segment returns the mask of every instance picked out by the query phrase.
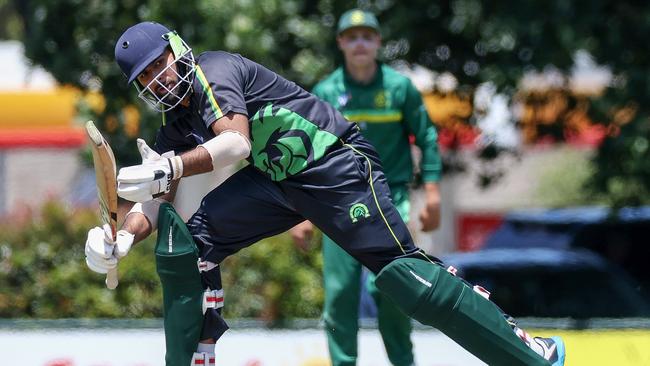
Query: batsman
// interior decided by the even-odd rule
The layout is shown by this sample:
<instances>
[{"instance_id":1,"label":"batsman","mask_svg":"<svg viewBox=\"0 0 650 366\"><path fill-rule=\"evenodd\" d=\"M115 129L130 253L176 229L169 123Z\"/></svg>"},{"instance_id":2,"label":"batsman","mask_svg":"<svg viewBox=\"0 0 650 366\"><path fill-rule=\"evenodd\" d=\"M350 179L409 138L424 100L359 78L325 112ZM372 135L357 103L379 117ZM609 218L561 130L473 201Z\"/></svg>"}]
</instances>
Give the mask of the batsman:
<instances>
[{"instance_id":1,"label":"batsman","mask_svg":"<svg viewBox=\"0 0 650 366\"><path fill-rule=\"evenodd\" d=\"M344 250L375 274L377 288L406 314L420 322L437 328L489 365L563 365L565 352L561 338L533 338L519 328L483 293L447 271L439 260L429 256L417 248L390 197L390 192L375 150L361 135L356 124L349 122L333 107L272 71L240 55L219 51L202 53L197 58L177 33L158 23L144 22L128 28L117 41L115 52L117 63L140 97L162 113L162 122L153 149L139 140L142 164L120 169L118 176L118 195L136 203L126 217L115 246L96 228L89 231L86 254L90 268L102 274L114 269L134 244L158 229L156 261L163 288L167 365L215 365L214 345L228 328L221 314L224 301L218 266L226 257L262 239L285 231L308 219ZM250 163L205 195L195 213L184 223L171 206L179 180L202 173L220 171L243 160Z\"/></svg>"}]
</instances>

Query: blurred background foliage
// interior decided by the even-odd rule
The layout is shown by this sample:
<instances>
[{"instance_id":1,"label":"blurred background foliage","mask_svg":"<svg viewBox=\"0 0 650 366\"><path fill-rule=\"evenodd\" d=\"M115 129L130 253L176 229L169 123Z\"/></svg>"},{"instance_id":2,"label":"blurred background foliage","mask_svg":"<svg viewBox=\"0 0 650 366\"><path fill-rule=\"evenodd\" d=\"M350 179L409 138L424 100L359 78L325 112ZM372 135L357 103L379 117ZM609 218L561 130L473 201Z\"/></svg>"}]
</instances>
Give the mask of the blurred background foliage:
<instances>
[{"instance_id":1,"label":"blurred background foliage","mask_svg":"<svg viewBox=\"0 0 650 366\"><path fill-rule=\"evenodd\" d=\"M153 261L145 248L154 248L149 241L135 250L120 266L121 284L116 291L106 291L103 277L88 270L85 265L83 244L89 227L97 226L97 214L95 210L83 209L75 210L53 201L45 204L39 214L27 213L2 224L0 231L0 286L3 290L0 294L0 317L66 318L71 317L127 317L160 314L161 298Z\"/></svg>"},{"instance_id":2,"label":"blurred background foliage","mask_svg":"<svg viewBox=\"0 0 650 366\"><path fill-rule=\"evenodd\" d=\"M91 209L71 209L54 200L45 204L40 213L25 213L0 226L0 318L135 318L162 317L162 294L153 259L154 236L135 246L120 263L120 284L115 291L106 291L103 276L90 271L85 265L83 244L89 227L97 226L97 212ZM266 239L228 259L222 264L226 306L224 315L228 318L252 317L262 319L270 326L280 325L291 318L315 318L319 316L323 300L321 269L323 260L317 243L311 251L297 251L287 234ZM314 243L321 242L315 238Z\"/></svg>"},{"instance_id":3,"label":"blurred background foliage","mask_svg":"<svg viewBox=\"0 0 650 366\"><path fill-rule=\"evenodd\" d=\"M562 142L572 130L585 124L598 125L604 133L605 140L594 159L595 168L587 183L590 190L604 195L613 206L631 205L650 202L650 158L649 139L650 93L649 58L644 37L650 30L650 4L638 1L583 0L573 1L506 0L497 2L470 0L425 1L361 0L355 2L335 0L302 1L202 0L0 0L1 36L23 40L29 58L49 71L61 82L104 95L103 103L85 101L80 107L84 119L92 117L110 134L119 161L124 165L136 163L137 156L133 141L137 135L151 141L161 117L137 106L135 93L126 85L113 59L114 43L124 29L141 20L156 20L178 31L197 52L218 49L241 53L309 89L342 60L333 40L337 18L350 7L357 6L376 12L383 27L384 48L382 54L387 63L399 60L420 64L437 72L450 72L460 82L454 93L470 103L478 84L489 81L511 98L527 102L535 118L520 117L517 122L528 140L546 136ZM578 50L588 52L597 63L609 67L614 77L606 89L586 94L577 93L568 79ZM540 73L558 70L561 80L541 95L519 87L523 73ZM561 96L559 109L549 117L540 106L556 103ZM461 120L466 126L475 123L475 115L464 113Z\"/></svg>"},{"instance_id":4,"label":"blurred background foliage","mask_svg":"<svg viewBox=\"0 0 650 366\"><path fill-rule=\"evenodd\" d=\"M311 249L304 251L296 248L287 233L262 240L262 241L226 259L221 266L227 306L223 307L226 318L260 318L270 325L279 326L293 318L316 318L320 316L323 302L322 275L322 258L320 244L320 234L311 239Z\"/></svg>"}]
</instances>

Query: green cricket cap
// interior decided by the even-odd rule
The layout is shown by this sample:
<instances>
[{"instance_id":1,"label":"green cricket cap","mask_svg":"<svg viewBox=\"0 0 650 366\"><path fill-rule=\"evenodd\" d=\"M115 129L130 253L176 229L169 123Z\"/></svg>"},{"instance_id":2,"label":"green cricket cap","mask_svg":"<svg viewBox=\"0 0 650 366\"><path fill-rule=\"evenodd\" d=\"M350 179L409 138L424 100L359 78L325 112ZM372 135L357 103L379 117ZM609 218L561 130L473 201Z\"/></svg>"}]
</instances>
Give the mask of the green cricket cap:
<instances>
[{"instance_id":1,"label":"green cricket cap","mask_svg":"<svg viewBox=\"0 0 650 366\"><path fill-rule=\"evenodd\" d=\"M380 33L379 23L377 19L373 13L359 9L351 9L344 13L339 20L337 30L337 35L348 29L356 27L367 27L373 29L379 33Z\"/></svg>"}]
</instances>

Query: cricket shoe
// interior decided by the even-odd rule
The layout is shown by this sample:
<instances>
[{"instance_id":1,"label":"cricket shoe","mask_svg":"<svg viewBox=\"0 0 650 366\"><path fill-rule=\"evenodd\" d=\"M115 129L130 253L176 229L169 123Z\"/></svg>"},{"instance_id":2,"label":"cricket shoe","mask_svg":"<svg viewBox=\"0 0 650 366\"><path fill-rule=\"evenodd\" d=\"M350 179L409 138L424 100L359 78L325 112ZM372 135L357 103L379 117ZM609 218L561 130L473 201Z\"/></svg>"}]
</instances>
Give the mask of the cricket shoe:
<instances>
[{"instance_id":1,"label":"cricket shoe","mask_svg":"<svg viewBox=\"0 0 650 366\"><path fill-rule=\"evenodd\" d=\"M552 366L563 366L565 362L566 351L564 342L560 336L556 336L549 338L535 337L534 340L544 351L543 358L549 361Z\"/></svg>"}]
</instances>

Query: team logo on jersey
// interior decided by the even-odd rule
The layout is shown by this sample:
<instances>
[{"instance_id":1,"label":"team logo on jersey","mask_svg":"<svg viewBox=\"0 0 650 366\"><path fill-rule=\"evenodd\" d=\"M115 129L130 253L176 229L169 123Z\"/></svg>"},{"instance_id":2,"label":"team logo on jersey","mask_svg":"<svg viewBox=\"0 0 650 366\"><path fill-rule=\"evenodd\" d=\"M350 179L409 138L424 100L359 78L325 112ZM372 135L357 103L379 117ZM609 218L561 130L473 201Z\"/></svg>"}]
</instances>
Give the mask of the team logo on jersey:
<instances>
[{"instance_id":1,"label":"team logo on jersey","mask_svg":"<svg viewBox=\"0 0 650 366\"><path fill-rule=\"evenodd\" d=\"M382 108L386 107L387 99L385 92L382 90L377 93L374 98L374 104L376 108Z\"/></svg>"},{"instance_id":2,"label":"team logo on jersey","mask_svg":"<svg viewBox=\"0 0 650 366\"><path fill-rule=\"evenodd\" d=\"M362 203L354 203L350 208L349 213L352 223L356 223L359 219L364 219L370 217L370 214L368 209L366 205Z\"/></svg>"},{"instance_id":3,"label":"team logo on jersey","mask_svg":"<svg viewBox=\"0 0 650 366\"><path fill-rule=\"evenodd\" d=\"M294 112L282 107L274 108L272 104L268 105L256 113L251 120L251 137L252 143L251 156L254 166L268 175L275 181L280 181L303 170L310 162L315 161L322 157L329 146L333 145L339 139L335 135L319 129L317 125Z\"/></svg>"}]
</instances>

